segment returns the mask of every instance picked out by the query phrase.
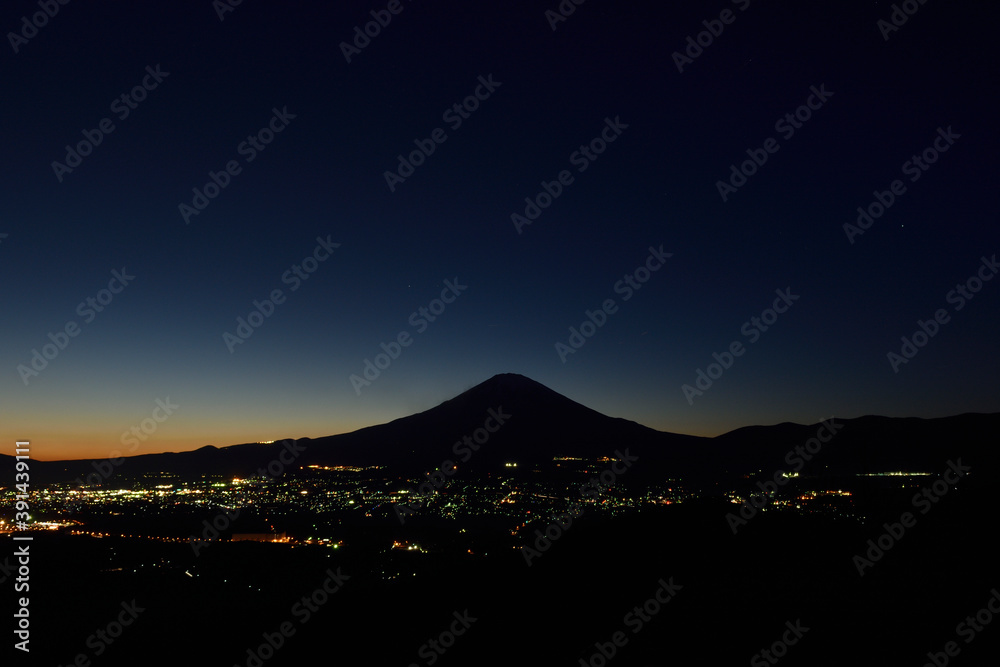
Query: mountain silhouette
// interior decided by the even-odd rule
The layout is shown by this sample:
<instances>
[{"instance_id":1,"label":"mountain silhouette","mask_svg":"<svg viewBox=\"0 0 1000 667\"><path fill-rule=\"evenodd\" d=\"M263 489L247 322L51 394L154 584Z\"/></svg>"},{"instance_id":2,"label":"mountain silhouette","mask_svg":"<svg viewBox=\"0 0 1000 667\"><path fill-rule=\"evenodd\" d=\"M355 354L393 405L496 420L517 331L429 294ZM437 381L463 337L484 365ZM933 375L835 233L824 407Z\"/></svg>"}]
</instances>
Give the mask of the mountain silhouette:
<instances>
[{"instance_id":1,"label":"mountain silhouette","mask_svg":"<svg viewBox=\"0 0 1000 667\"><path fill-rule=\"evenodd\" d=\"M165 472L185 478L249 476L273 462L292 442L297 455L289 470L304 465L379 465L404 475L433 471L447 461L459 464L463 471L489 471L515 461L520 468L554 469L553 457L612 458L626 449L641 462L629 471L630 478L663 479L667 476L684 476L716 481L788 468L784 455L816 435L821 424L806 425L785 423L769 426L749 426L712 438L661 432L628 420L608 416L576 402L521 374L500 373L429 410L345 434L267 444L253 443L221 447L207 446L191 452L152 454L124 458L114 467L110 482ZM963 456L997 469L993 443L1000 424L1000 414L967 414L937 419L895 418L872 416L834 421L838 427L835 436L809 464L801 474L847 474L905 469L939 472L949 458ZM31 463L35 482L70 481L96 472L91 460Z\"/></svg>"},{"instance_id":2,"label":"mountain silhouette","mask_svg":"<svg viewBox=\"0 0 1000 667\"><path fill-rule=\"evenodd\" d=\"M616 449L631 448L649 453L673 445L678 449L691 447L710 439L660 432L625 419L610 417L576 402L527 377L516 374L500 374L429 410L348 434L306 441L317 456L354 463L421 463L434 468L445 459L456 459L452 445L483 428L493 412L502 411L504 422L475 453L468 463L473 467L491 467L504 460L533 465L551 461L555 456L614 457Z\"/></svg>"}]
</instances>

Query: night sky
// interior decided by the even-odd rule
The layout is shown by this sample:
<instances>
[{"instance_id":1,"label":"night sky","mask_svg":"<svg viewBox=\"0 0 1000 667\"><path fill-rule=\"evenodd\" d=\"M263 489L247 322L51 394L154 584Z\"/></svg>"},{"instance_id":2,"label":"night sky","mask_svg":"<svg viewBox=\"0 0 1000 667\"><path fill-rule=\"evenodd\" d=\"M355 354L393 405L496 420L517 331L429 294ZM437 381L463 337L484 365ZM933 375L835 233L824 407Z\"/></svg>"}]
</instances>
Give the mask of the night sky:
<instances>
[{"instance_id":1,"label":"night sky","mask_svg":"<svg viewBox=\"0 0 1000 667\"><path fill-rule=\"evenodd\" d=\"M995 16L987 3L904 2L914 13L896 30L891 3L778 3L755 0L673 3L562 2L544 3L381 2L69 3L48 19L36 3L18 0L0 10L3 215L0 221L0 419L5 443L29 439L36 459L97 458L341 433L425 410L500 372L521 373L599 411L672 432L714 435L745 425L866 415L930 417L999 410L1000 280L989 282L998 250ZM922 346L911 350L901 341L938 316ZM876 202L868 229L844 228ZM145 421L147 431L128 449L121 436ZM373 37L357 37L367 23L388 18ZM260 325L241 339L238 317Z\"/></svg>"}]
</instances>

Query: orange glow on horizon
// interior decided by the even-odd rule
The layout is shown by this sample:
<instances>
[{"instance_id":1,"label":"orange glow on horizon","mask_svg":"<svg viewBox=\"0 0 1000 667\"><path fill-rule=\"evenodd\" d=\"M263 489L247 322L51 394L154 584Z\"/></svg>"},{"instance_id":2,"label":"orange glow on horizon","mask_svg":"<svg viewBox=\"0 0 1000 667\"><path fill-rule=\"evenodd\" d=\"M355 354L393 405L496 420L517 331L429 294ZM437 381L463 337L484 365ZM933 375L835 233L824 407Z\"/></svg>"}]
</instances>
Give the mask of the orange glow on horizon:
<instances>
[{"instance_id":1,"label":"orange glow on horizon","mask_svg":"<svg viewBox=\"0 0 1000 667\"><path fill-rule=\"evenodd\" d=\"M30 443L30 459L40 461L97 460L121 457L133 457L142 455L193 451L209 445L221 448L242 444L272 441L279 442L287 437L302 438L319 438L357 430L353 428L348 430L322 433L305 433L280 437L261 437L257 434L235 433L231 436L172 438L159 437L151 439L137 447L124 445L115 438L110 439L102 435L70 436L60 433L40 433L36 436L27 438ZM13 455L13 439L9 451L3 453Z\"/></svg>"}]
</instances>

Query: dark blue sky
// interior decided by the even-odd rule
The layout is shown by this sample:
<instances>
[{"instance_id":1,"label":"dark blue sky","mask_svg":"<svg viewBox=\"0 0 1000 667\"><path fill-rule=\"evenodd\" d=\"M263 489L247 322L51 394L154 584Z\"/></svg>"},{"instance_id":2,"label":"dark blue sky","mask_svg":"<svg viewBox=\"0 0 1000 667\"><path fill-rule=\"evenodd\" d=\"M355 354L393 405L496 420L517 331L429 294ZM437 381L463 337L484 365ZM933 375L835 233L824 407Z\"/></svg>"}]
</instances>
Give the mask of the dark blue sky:
<instances>
[{"instance_id":1,"label":"dark blue sky","mask_svg":"<svg viewBox=\"0 0 1000 667\"><path fill-rule=\"evenodd\" d=\"M0 417L6 440L31 439L38 458L102 457L338 433L427 409L498 372L519 372L595 409L664 430L711 435L749 424L877 414L926 417L999 409L997 340L1000 281L985 282L971 300L952 294L998 252L995 35L986 5L924 4L885 40L877 23L894 12L890 3L703 2L665 8L587 0L553 30L545 14L559 3L478 4L409 2L347 63L342 45L388 3L242 3L223 16L205 2L64 5L25 41L8 36L1 55L4 218L0 227L1 331ZM898 179L901 194L852 244L844 228ZM610 298L612 314L564 362L556 347ZM887 357L941 308L943 323L907 363L892 365ZM244 343L224 338L276 289L283 300ZM390 190L384 175L439 129L432 154ZM228 184L187 222L179 209L232 161ZM527 226L510 219L564 172L560 195ZM3 33L21 32L39 5L14 1L0 11ZM670 256L629 299L623 281L661 247ZM748 159L748 149L764 163L724 200L717 184ZM86 132L101 139L70 173L58 166ZM676 58L701 31L722 29L679 73ZM722 374L708 366L738 340L743 351ZM786 288L798 298L775 320L766 311ZM925 171L906 163L932 146L944 134ZM376 356L402 333L408 343L393 360ZM392 362L362 386L366 361ZM691 396L700 370L717 375L710 387ZM121 435L138 425L141 443L125 451ZM122 268L132 279L103 293ZM340 247L315 253L319 237ZM168 397L177 409L155 411ZM763 332L751 319L774 322Z\"/></svg>"}]
</instances>

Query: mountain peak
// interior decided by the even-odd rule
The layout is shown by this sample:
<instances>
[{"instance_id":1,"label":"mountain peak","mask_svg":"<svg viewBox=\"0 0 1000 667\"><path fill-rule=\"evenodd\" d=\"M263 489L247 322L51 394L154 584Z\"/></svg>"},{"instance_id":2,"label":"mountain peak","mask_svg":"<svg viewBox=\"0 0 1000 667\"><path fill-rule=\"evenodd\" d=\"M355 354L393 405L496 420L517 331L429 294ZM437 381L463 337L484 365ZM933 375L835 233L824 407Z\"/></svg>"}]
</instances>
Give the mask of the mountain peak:
<instances>
[{"instance_id":1,"label":"mountain peak","mask_svg":"<svg viewBox=\"0 0 1000 667\"><path fill-rule=\"evenodd\" d=\"M472 388L496 386L512 390L529 391L541 389L547 391L554 391L546 386L524 375L515 373L499 373L482 382Z\"/></svg>"},{"instance_id":2,"label":"mountain peak","mask_svg":"<svg viewBox=\"0 0 1000 667\"><path fill-rule=\"evenodd\" d=\"M592 457L614 456L615 449L661 441L663 434L628 420L610 417L577 402L530 378L516 373L499 373L428 410L350 433L313 440L309 445L308 458L321 462L362 464L370 462L412 463L422 467L439 465L441 461L455 456L453 445L477 433L479 439L490 433L469 463L472 467L497 465L500 461L539 462L552 460L553 456L569 454Z\"/></svg>"},{"instance_id":3,"label":"mountain peak","mask_svg":"<svg viewBox=\"0 0 1000 667\"><path fill-rule=\"evenodd\" d=\"M515 373L499 373L461 393L454 400L470 393L499 392L512 395L538 392L564 397L548 387L526 376Z\"/></svg>"}]
</instances>

